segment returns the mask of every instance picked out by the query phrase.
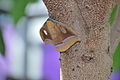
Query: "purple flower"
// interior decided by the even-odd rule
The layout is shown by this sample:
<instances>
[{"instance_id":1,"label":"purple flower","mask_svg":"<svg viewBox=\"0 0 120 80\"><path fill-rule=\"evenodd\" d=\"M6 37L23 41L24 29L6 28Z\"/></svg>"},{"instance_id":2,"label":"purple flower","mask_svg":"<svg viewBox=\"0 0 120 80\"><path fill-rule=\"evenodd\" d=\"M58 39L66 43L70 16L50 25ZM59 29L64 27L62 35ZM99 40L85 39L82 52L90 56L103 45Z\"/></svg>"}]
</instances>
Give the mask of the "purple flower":
<instances>
[{"instance_id":1,"label":"purple flower","mask_svg":"<svg viewBox=\"0 0 120 80\"><path fill-rule=\"evenodd\" d=\"M111 80L120 80L120 70L117 72L115 72L111 74L110 79Z\"/></svg>"},{"instance_id":2,"label":"purple flower","mask_svg":"<svg viewBox=\"0 0 120 80\"><path fill-rule=\"evenodd\" d=\"M44 54L43 67L43 74L44 80L60 80L60 60L59 62L60 53L55 50L55 47L49 44L45 45L44 46Z\"/></svg>"},{"instance_id":3,"label":"purple flower","mask_svg":"<svg viewBox=\"0 0 120 80\"><path fill-rule=\"evenodd\" d=\"M6 78L9 74L10 73L9 70L10 59L11 55L10 57L11 52L11 48L10 45L12 45L11 42L12 34L13 30L11 26L7 26L3 28L2 27L3 35L3 36L5 44L6 51L5 52L5 56L1 55L0 56L0 80L6 80Z\"/></svg>"}]
</instances>

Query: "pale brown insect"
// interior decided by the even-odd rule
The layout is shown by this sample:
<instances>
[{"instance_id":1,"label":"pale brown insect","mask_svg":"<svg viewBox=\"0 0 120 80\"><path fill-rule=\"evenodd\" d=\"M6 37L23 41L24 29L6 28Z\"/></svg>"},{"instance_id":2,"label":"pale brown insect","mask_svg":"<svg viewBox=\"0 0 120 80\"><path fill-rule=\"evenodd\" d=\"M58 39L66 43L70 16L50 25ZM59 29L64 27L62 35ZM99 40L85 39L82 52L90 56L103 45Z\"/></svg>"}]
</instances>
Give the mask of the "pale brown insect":
<instances>
[{"instance_id":1,"label":"pale brown insect","mask_svg":"<svg viewBox=\"0 0 120 80\"><path fill-rule=\"evenodd\" d=\"M78 41L80 40L78 39L76 33L71 29L65 26L65 25L54 20L49 18L45 23L41 29L40 30L40 34L43 41L47 44L50 44L48 43L55 45L57 51L58 51L62 52L67 50L68 49L74 44Z\"/></svg>"}]
</instances>

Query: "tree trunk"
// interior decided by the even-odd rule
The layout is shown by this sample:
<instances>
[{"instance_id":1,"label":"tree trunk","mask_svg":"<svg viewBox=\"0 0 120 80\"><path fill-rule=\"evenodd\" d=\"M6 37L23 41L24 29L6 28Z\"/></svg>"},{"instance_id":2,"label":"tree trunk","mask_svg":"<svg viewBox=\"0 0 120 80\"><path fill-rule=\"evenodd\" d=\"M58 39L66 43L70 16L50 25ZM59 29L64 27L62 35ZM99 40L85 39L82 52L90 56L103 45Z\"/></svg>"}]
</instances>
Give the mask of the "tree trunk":
<instances>
[{"instance_id":1,"label":"tree trunk","mask_svg":"<svg viewBox=\"0 0 120 80\"><path fill-rule=\"evenodd\" d=\"M71 47L71 48L66 51L61 53L60 57L61 69L61 76L60 80L109 80L110 72L111 74L112 60L111 55L109 51L110 45L110 37L109 16L112 10L112 9L115 5L117 0L46 0L44 1L48 9L49 13L49 15L51 18L63 23L64 24L68 25L68 27L71 27L77 34L79 36L80 42L78 42Z\"/></svg>"}]
</instances>

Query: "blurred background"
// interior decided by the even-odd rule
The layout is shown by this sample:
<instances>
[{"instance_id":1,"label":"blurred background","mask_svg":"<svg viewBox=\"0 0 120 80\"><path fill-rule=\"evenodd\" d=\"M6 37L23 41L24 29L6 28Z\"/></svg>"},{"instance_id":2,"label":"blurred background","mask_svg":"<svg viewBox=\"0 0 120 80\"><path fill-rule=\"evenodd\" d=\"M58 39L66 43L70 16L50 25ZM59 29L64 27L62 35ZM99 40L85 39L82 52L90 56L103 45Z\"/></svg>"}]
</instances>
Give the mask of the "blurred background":
<instances>
[{"instance_id":1,"label":"blurred background","mask_svg":"<svg viewBox=\"0 0 120 80\"><path fill-rule=\"evenodd\" d=\"M45 45L41 39L39 33L39 31L42 26L48 18L48 13L47 9L42 0L0 0L0 80L60 80L60 64L59 59L60 55L59 52L56 51L54 46L49 44ZM111 80L120 80L120 72L117 68L117 71L111 75ZM119 47L116 53L117 53L117 63L115 63L115 66L119 67L120 62L118 60L120 57L120 46L118 45ZM115 19L114 18L115 13L117 9L116 7L113 11L111 19ZM116 55L114 61L116 62Z\"/></svg>"},{"instance_id":2,"label":"blurred background","mask_svg":"<svg viewBox=\"0 0 120 80\"><path fill-rule=\"evenodd\" d=\"M0 0L0 54L0 80L59 80L59 68L60 70L59 63L59 52L56 52L54 46L50 45L51 44L45 45L43 42L40 37L39 32L40 29L47 19L48 17L48 12L42 0Z\"/></svg>"}]
</instances>

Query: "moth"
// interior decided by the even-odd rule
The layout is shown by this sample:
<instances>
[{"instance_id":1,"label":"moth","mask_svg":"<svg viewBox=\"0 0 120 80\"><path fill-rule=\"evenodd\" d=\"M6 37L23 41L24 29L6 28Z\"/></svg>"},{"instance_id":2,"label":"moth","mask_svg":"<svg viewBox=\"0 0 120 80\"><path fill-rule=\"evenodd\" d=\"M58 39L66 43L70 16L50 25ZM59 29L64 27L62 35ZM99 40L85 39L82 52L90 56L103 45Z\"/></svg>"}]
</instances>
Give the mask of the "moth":
<instances>
[{"instance_id":1,"label":"moth","mask_svg":"<svg viewBox=\"0 0 120 80\"><path fill-rule=\"evenodd\" d=\"M48 19L40 30L40 35L42 39L45 43L46 44L50 44L55 45L56 48L56 52L57 51L63 52L67 50L73 45L77 42L79 41L79 40L76 34L71 28L67 27L63 24L57 21L50 18L48 18Z\"/></svg>"}]
</instances>

